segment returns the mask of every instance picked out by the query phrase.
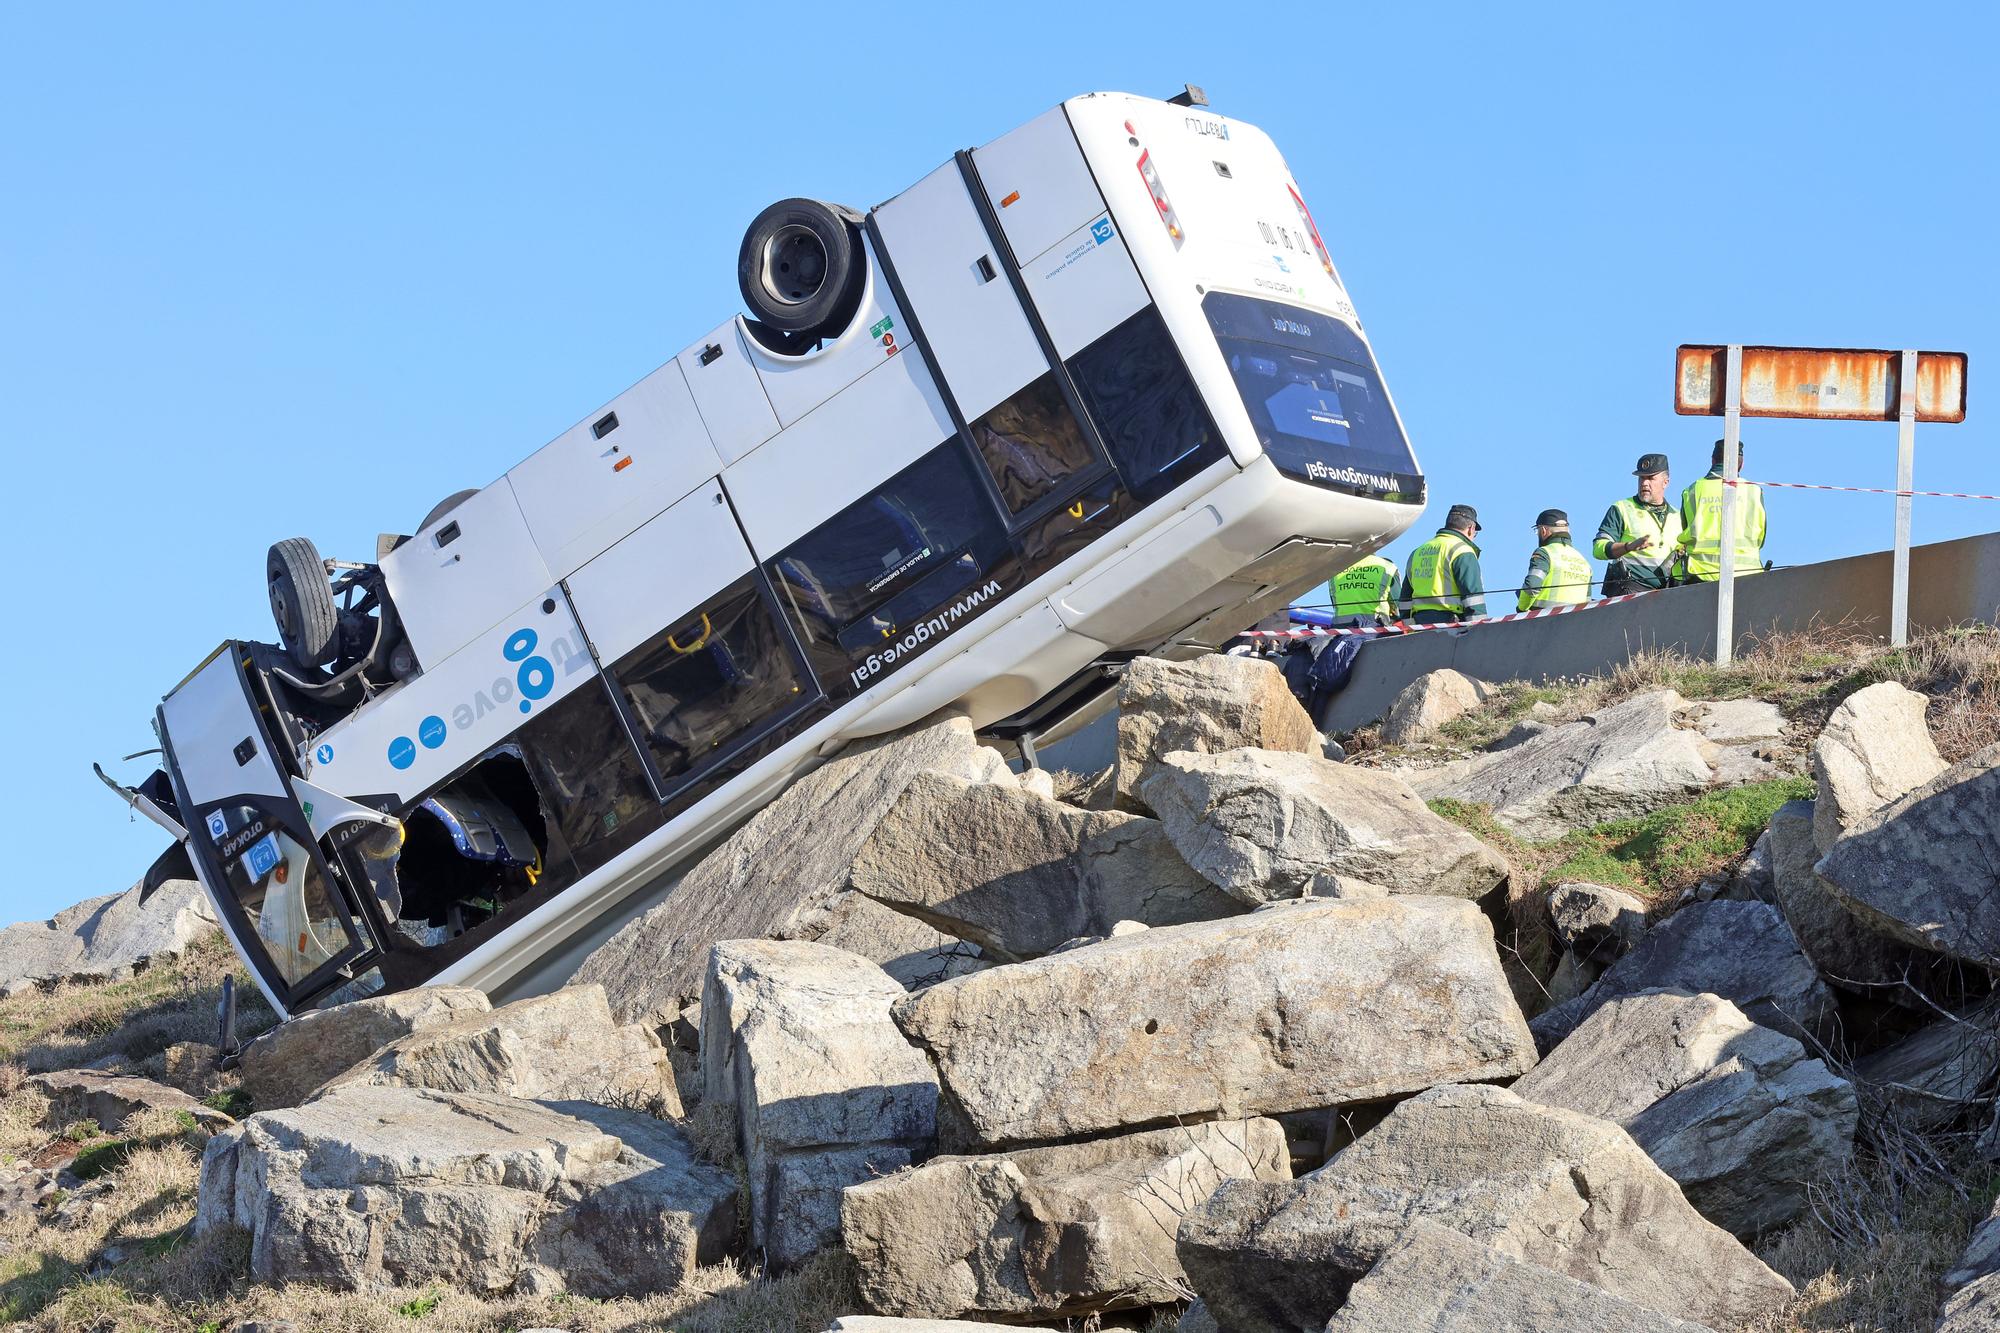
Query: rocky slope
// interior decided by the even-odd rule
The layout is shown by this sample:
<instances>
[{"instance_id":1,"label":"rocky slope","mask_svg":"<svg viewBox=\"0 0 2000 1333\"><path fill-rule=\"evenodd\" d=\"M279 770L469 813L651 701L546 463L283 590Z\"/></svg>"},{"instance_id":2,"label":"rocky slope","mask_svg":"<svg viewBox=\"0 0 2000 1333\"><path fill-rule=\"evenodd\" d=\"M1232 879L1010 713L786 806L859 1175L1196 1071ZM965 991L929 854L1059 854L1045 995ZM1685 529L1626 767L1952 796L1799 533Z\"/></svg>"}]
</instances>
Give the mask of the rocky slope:
<instances>
[{"instance_id":1,"label":"rocky slope","mask_svg":"<svg viewBox=\"0 0 2000 1333\"><path fill-rule=\"evenodd\" d=\"M1 1009L0 1208L0 1316L34 1327L378 1327L393 1317L440 1327L927 1330L1100 1325L1219 1330L1988 1328L2000 1263L1972 1141L1999 1156L2000 999L1988 998L2000 937L1990 816L2000 751L1934 746L1923 696L1887 680L1814 706L1700 696L1698 674L1570 707L1440 675L1406 690L1381 733L1398 741L1336 763L1266 662L1134 663L1120 691L1118 760L1105 774L1059 785L1010 773L951 718L861 747L797 784L708 857L663 904L593 953L568 989L506 1004L448 987L354 1001L266 1032L225 1076L193 1041L206 1000L179 999L227 965L187 924L186 894L76 913L12 934L32 941ZM101 1026L120 986L130 992L130 1041Z\"/></svg>"}]
</instances>

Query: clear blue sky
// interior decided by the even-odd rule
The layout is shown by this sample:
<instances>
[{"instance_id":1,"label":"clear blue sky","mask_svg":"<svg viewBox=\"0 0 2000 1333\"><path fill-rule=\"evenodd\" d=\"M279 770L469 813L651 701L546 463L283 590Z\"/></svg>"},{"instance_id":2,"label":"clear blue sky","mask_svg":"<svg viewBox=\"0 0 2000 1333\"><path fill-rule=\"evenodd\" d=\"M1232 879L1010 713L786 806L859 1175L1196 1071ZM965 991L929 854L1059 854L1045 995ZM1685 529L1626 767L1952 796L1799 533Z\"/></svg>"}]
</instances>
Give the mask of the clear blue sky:
<instances>
[{"instance_id":1,"label":"clear blue sky","mask_svg":"<svg viewBox=\"0 0 2000 1333\"><path fill-rule=\"evenodd\" d=\"M1919 430L1918 486L1997 491L2000 103L1991 66L2000 31L1991 6L1944 4L1913 19L1877 5L1623 6L821 6L813 19L776 6L100 6L77 3L0 11L0 447L18 578L0 704L1 921L33 917L132 882L162 845L91 779L88 764L145 747L157 698L225 636L269 637L261 561L272 540L309 534L325 553L367 558L378 530L408 530L445 494L484 483L738 309L733 263L742 227L766 202L796 194L868 206L1069 95L1098 88L1166 95L1193 80L1221 112L1265 127L1287 155L1355 297L1432 484L1433 513L1390 553L1399 559L1455 499L1476 502L1486 522L1488 582L1518 583L1536 510L1557 504L1591 528L1643 449L1669 452L1681 482L1701 471L1718 423L1671 414L1671 352L1683 340L1948 348L1972 355L1969 423ZM1892 481L1894 426L1750 423L1751 475L1870 484ZM1773 558L1796 563L1888 544L1889 500L1777 493L1770 498ZM2000 504L1918 502L1919 541L2000 528Z\"/></svg>"}]
</instances>

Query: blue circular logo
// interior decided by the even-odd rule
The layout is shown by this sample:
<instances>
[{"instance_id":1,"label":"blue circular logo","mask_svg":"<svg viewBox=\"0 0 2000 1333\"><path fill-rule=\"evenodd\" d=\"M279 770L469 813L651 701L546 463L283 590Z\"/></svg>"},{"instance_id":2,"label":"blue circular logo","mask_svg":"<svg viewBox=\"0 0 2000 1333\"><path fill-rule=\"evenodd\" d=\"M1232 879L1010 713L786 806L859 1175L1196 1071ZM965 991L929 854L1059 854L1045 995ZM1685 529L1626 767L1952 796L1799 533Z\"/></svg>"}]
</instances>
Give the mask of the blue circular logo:
<instances>
[{"instance_id":1,"label":"blue circular logo","mask_svg":"<svg viewBox=\"0 0 2000 1333\"><path fill-rule=\"evenodd\" d=\"M517 672L516 683L522 695L529 700L538 700L549 694L553 687L555 678L553 665L546 657L534 656L521 663Z\"/></svg>"},{"instance_id":2,"label":"blue circular logo","mask_svg":"<svg viewBox=\"0 0 2000 1333\"><path fill-rule=\"evenodd\" d=\"M534 629L524 627L513 632L503 646L503 655L508 661L518 663L516 684L522 696L519 708L524 715L532 711L532 701L544 698L552 691L555 681L554 665L544 656L530 656L539 641Z\"/></svg>"},{"instance_id":3,"label":"blue circular logo","mask_svg":"<svg viewBox=\"0 0 2000 1333\"><path fill-rule=\"evenodd\" d=\"M391 740L387 750L388 760L393 767L399 770L408 769L416 760L416 745L407 735Z\"/></svg>"},{"instance_id":4,"label":"blue circular logo","mask_svg":"<svg viewBox=\"0 0 2000 1333\"><path fill-rule=\"evenodd\" d=\"M418 738L426 749L436 749L447 740L448 731L445 721L436 714L424 718L419 727Z\"/></svg>"},{"instance_id":5,"label":"blue circular logo","mask_svg":"<svg viewBox=\"0 0 2000 1333\"><path fill-rule=\"evenodd\" d=\"M315 752L316 762L321 765L331 764L334 756L334 750L331 744L321 744Z\"/></svg>"}]
</instances>

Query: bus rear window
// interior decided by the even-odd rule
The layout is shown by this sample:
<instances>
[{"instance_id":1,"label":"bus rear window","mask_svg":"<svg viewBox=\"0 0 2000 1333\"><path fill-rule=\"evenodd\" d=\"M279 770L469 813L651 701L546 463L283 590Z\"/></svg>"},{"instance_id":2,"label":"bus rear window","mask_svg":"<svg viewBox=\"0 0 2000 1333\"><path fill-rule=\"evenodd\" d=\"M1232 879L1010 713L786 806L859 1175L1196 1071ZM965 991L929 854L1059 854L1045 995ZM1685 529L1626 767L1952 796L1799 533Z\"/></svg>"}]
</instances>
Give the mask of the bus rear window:
<instances>
[{"instance_id":1,"label":"bus rear window","mask_svg":"<svg viewBox=\"0 0 2000 1333\"><path fill-rule=\"evenodd\" d=\"M1384 390L1370 349L1350 327L1331 316L1228 293L1209 293L1203 307L1264 449L1284 473L1326 488L1420 504L1425 490L1410 447Z\"/></svg>"}]
</instances>

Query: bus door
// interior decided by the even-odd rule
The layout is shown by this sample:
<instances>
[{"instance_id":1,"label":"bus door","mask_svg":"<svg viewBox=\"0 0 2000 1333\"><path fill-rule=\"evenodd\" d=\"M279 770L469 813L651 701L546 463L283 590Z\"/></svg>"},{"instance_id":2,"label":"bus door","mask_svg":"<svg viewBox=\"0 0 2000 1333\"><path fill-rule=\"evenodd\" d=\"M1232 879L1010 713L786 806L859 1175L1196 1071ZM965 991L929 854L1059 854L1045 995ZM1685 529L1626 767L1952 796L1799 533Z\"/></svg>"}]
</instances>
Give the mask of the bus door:
<instances>
[{"instance_id":1,"label":"bus door","mask_svg":"<svg viewBox=\"0 0 2000 1333\"><path fill-rule=\"evenodd\" d=\"M1081 545L1114 524L1128 509L1113 497L1118 488L1110 457L1092 427L1077 390L1037 314L1022 303L1025 289L1016 256L982 192L974 193L969 159L962 154L872 213L869 224L891 269L915 343L925 350L940 382L940 392L983 464L986 481L1034 566L1036 542L1061 541L1073 532Z\"/></svg>"},{"instance_id":2,"label":"bus door","mask_svg":"<svg viewBox=\"0 0 2000 1333\"><path fill-rule=\"evenodd\" d=\"M253 963L261 988L282 1012L292 1013L359 975L375 960L377 947L349 889L324 856L317 836L346 819L373 816L358 805L329 817L302 794L254 692L243 645L227 643L162 702L159 712L162 740L180 809L186 812L189 854L240 954Z\"/></svg>"}]
</instances>

